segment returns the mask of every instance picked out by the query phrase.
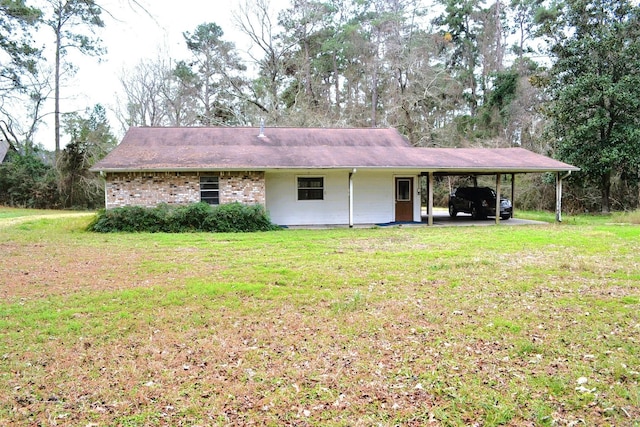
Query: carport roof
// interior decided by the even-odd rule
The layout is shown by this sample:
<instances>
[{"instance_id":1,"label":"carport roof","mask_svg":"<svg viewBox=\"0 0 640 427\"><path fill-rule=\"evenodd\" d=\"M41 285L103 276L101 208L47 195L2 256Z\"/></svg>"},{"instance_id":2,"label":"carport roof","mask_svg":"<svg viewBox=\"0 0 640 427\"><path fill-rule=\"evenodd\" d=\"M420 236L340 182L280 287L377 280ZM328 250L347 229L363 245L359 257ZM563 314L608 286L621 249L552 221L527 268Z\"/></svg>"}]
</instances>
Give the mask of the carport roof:
<instances>
[{"instance_id":1,"label":"carport roof","mask_svg":"<svg viewBox=\"0 0 640 427\"><path fill-rule=\"evenodd\" d=\"M133 127L128 131L123 140L109 155L95 165L91 170L107 172L163 172L231 170L308 169L413 169L425 172L444 173L508 173L573 171L579 168L520 148L414 148L396 129L353 128L349 129L323 128L267 128L262 131L258 128L168 127Z\"/></svg>"}]
</instances>

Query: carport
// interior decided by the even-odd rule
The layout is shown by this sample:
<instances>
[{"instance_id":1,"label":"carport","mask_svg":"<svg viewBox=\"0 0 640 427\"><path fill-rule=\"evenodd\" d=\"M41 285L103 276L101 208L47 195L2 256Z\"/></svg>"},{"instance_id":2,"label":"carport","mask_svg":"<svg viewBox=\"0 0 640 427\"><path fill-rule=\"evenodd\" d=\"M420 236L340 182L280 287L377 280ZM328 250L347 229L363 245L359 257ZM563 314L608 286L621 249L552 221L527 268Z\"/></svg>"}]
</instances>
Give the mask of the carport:
<instances>
[{"instance_id":1,"label":"carport","mask_svg":"<svg viewBox=\"0 0 640 427\"><path fill-rule=\"evenodd\" d=\"M540 173L553 173L556 178L556 201L555 205L556 221L562 222L562 181L579 168L520 148L423 148L422 161L428 166L422 170L422 175L427 177L427 209L428 225L433 225L433 194L434 178L440 176L467 176L476 177L482 175L495 175L496 207L496 212L500 212L501 178L505 175L511 175L511 194L515 194L515 175L519 174ZM496 215L496 224L500 223L500 216Z\"/></svg>"}]
</instances>

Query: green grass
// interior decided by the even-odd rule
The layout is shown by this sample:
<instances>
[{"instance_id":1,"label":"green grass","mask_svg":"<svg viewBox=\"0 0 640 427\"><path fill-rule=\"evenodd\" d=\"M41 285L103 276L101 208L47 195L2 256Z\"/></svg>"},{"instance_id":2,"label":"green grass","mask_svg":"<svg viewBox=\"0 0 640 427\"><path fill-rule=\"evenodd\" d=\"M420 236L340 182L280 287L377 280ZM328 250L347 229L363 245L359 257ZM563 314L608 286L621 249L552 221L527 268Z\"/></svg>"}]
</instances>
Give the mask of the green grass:
<instances>
[{"instance_id":1,"label":"green grass","mask_svg":"<svg viewBox=\"0 0 640 427\"><path fill-rule=\"evenodd\" d=\"M12 218L19 217L30 216L51 215L55 215L60 214L61 211L53 210L40 210L32 209L16 208L0 207L0 219Z\"/></svg>"},{"instance_id":2,"label":"green grass","mask_svg":"<svg viewBox=\"0 0 640 427\"><path fill-rule=\"evenodd\" d=\"M575 225L616 224L640 224L640 210L625 212L614 212L610 214L602 214L562 215L562 219L563 223ZM516 211L516 218L536 220L551 223L555 221L556 216L555 212L539 211Z\"/></svg>"},{"instance_id":3,"label":"green grass","mask_svg":"<svg viewBox=\"0 0 640 427\"><path fill-rule=\"evenodd\" d=\"M567 216L562 224L509 227L446 227L298 230L245 234L94 234L83 231L90 216L16 218L0 208L0 246L3 256L0 270L0 425L228 425L232 424L345 426L350 425L484 425L637 425L640 414L640 280L640 230L633 217Z\"/></svg>"}]
</instances>

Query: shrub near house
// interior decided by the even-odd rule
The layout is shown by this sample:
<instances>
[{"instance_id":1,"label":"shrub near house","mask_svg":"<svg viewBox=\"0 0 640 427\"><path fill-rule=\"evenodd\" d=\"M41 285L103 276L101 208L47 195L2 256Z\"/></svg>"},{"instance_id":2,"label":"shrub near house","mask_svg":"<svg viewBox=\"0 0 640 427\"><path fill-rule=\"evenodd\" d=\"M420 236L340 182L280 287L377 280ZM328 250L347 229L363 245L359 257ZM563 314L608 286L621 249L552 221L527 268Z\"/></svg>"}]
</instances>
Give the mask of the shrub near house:
<instances>
[{"instance_id":1,"label":"shrub near house","mask_svg":"<svg viewBox=\"0 0 640 427\"><path fill-rule=\"evenodd\" d=\"M267 213L262 205L245 205L236 202L213 207L203 202L183 206L173 207L166 204L162 204L154 208L147 208L136 206L124 207L100 211L93 222L88 227L88 231L103 232L167 232L171 233L190 232L249 232L274 230L280 228L271 222Z\"/></svg>"}]
</instances>

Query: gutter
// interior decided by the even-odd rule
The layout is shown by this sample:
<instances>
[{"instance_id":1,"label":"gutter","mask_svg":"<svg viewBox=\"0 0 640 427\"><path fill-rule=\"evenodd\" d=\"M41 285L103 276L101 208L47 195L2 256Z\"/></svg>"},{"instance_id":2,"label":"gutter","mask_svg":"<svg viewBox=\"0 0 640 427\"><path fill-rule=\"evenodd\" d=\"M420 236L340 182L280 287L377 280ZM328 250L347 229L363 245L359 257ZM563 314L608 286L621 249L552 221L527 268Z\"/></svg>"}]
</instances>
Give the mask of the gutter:
<instances>
[{"instance_id":1,"label":"gutter","mask_svg":"<svg viewBox=\"0 0 640 427\"><path fill-rule=\"evenodd\" d=\"M126 173L133 172L138 173L191 172L234 171L245 171L249 170L261 171L276 170L280 171L319 170L324 170L328 169L335 170L352 170L356 168L370 170L413 170L422 171L421 174L425 176L430 172L437 176L439 174L464 175L468 174L491 175L498 173L510 174L529 173L539 173L552 172L559 173L568 170L565 168L507 168L503 167L495 168L435 168L416 165L410 166L390 166L351 165L300 166L279 166L231 165L233 166L215 167L169 167L147 168L97 168L93 167L89 169L92 172L115 173ZM575 168L568 171L567 177L573 171L578 171L580 168Z\"/></svg>"},{"instance_id":2,"label":"gutter","mask_svg":"<svg viewBox=\"0 0 640 427\"><path fill-rule=\"evenodd\" d=\"M558 179L563 180L567 178L572 174L572 170L568 170L566 174Z\"/></svg>"}]
</instances>

